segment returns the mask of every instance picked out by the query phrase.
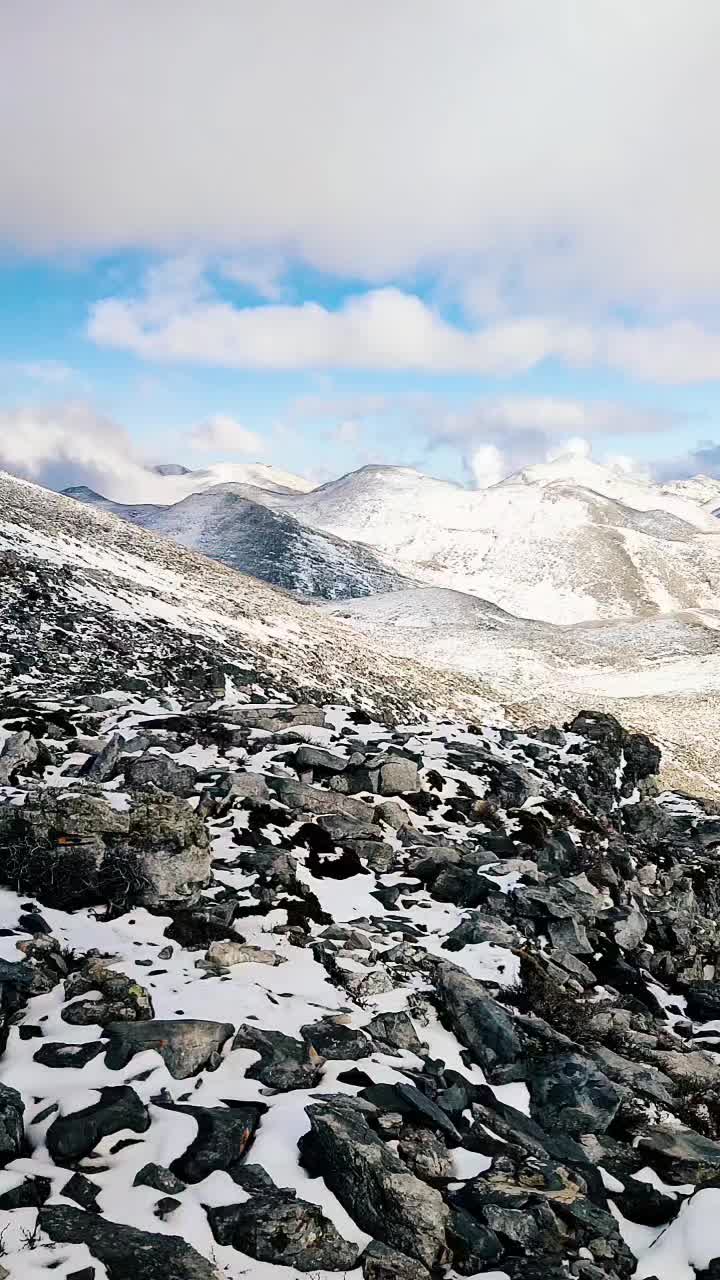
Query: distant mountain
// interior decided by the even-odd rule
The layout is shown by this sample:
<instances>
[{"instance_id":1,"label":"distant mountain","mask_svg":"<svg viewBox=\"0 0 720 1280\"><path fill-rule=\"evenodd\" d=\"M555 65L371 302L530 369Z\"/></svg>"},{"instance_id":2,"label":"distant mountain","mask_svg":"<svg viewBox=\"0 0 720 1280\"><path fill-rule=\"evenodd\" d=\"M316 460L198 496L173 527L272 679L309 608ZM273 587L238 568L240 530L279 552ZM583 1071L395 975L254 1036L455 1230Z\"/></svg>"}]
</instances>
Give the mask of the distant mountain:
<instances>
[{"instance_id":1,"label":"distant mountain","mask_svg":"<svg viewBox=\"0 0 720 1280\"><path fill-rule=\"evenodd\" d=\"M225 484L192 494L171 506L114 503L84 486L65 490L65 495L152 531L261 580L304 597L336 599L397 590L410 586L410 579L388 568L367 548L309 528L285 512L272 510L265 504L269 494L250 485Z\"/></svg>"},{"instance_id":2,"label":"distant mountain","mask_svg":"<svg viewBox=\"0 0 720 1280\"><path fill-rule=\"evenodd\" d=\"M189 475L191 471L181 464L171 463L157 464L150 468L155 474L165 477Z\"/></svg>"}]
</instances>

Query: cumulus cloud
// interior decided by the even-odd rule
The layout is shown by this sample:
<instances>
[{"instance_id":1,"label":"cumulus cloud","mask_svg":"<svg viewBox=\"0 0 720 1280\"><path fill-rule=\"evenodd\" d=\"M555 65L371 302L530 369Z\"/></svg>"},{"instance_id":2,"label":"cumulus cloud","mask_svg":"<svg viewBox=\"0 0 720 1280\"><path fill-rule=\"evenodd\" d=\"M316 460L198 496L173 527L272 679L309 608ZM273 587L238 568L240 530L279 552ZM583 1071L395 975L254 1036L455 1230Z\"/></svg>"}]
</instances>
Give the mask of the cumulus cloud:
<instances>
[{"instance_id":1,"label":"cumulus cloud","mask_svg":"<svg viewBox=\"0 0 720 1280\"><path fill-rule=\"evenodd\" d=\"M196 267L181 260L153 270L139 296L103 298L91 307L87 335L100 346L130 351L147 361L198 362L214 366L270 370L341 369L441 373L509 374L525 372L552 358L578 368L603 367L654 381L683 384L717 377L720 370L720 334L689 322L648 325L595 325L555 316L518 316L471 328L447 321L440 311L416 295L391 286L349 295L335 310L309 300L295 305L279 303L237 307L214 295ZM553 415L557 408L550 400L543 411Z\"/></svg>"},{"instance_id":2,"label":"cumulus cloud","mask_svg":"<svg viewBox=\"0 0 720 1280\"><path fill-rule=\"evenodd\" d=\"M127 432L123 428L84 405L64 405L45 409L31 407L0 411L0 468L51 488L60 489L73 485L85 485L115 500L160 501L161 481L147 470Z\"/></svg>"},{"instance_id":3,"label":"cumulus cloud","mask_svg":"<svg viewBox=\"0 0 720 1280\"><path fill-rule=\"evenodd\" d=\"M217 414L191 431L189 441L193 449L213 454L234 454L260 456L265 452L265 446L261 437L255 432L245 427L228 415Z\"/></svg>"},{"instance_id":4,"label":"cumulus cloud","mask_svg":"<svg viewBox=\"0 0 720 1280\"><path fill-rule=\"evenodd\" d=\"M232 250L289 248L317 266L372 278L392 278L422 262L451 258L482 263L491 255L542 293L550 280L617 294L648 293L664 301L683 296L715 297L720 286L720 173L713 163L720 99L716 54L720 37L720 7L712 0L667 0L635 5L619 0L569 6L563 1L454 0L419 6L412 0L339 5L333 0L268 0L259 6L215 0L210 22L204 6L161 0L64 1L5 0L0 15L0 149L4 157L0 236L33 247L174 246L191 243Z\"/></svg>"}]
</instances>

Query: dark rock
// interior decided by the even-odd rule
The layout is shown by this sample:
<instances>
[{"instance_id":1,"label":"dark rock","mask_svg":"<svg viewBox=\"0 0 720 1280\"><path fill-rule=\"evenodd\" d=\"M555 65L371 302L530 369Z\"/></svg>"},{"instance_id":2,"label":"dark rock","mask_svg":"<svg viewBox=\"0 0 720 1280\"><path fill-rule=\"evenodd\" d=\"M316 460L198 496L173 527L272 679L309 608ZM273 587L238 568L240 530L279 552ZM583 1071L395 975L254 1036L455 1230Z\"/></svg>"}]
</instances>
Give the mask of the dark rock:
<instances>
[{"instance_id":1,"label":"dark rock","mask_svg":"<svg viewBox=\"0 0 720 1280\"><path fill-rule=\"evenodd\" d=\"M38 1225L53 1241L63 1244L83 1244L105 1266L109 1280L184 1280L217 1280L217 1269L178 1236L145 1232L68 1206L55 1205L42 1207L38 1216Z\"/></svg>"},{"instance_id":2,"label":"dark rock","mask_svg":"<svg viewBox=\"0 0 720 1280\"><path fill-rule=\"evenodd\" d=\"M91 1213L100 1212L97 1203L97 1196L100 1190L98 1186L80 1172L76 1172L64 1185L61 1193L63 1197L72 1200L82 1208Z\"/></svg>"},{"instance_id":3,"label":"dark rock","mask_svg":"<svg viewBox=\"0 0 720 1280\"><path fill-rule=\"evenodd\" d=\"M0 1167L3 1167L23 1153L24 1139L24 1127L23 1123L24 1109L24 1104L20 1094L13 1088L0 1084Z\"/></svg>"},{"instance_id":4,"label":"dark rock","mask_svg":"<svg viewBox=\"0 0 720 1280\"><path fill-rule=\"evenodd\" d=\"M418 1053L423 1049L423 1045L412 1021L408 1014L403 1011L378 1014L366 1025L365 1030L376 1039L393 1048Z\"/></svg>"},{"instance_id":5,"label":"dark rock","mask_svg":"<svg viewBox=\"0 0 720 1280\"><path fill-rule=\"evenodd\" d=\"M694 1021L702 1023L713 1020L720 1019L720 982L697 981L689 984L683 993L685 995L687 1012Z\"/></svg>"},{"instance_id":6,"label":"dark rock","mask_svg":"<svg viewBox=\"0 0 720 1280\"><path fill-rule=\"evenodd\" d=\"M469 1213L461 1208L453 1208L447 1232L448 1242L452 1250L454 1267L462 1276L474 1276L487 1270L488 1265L498 1261L502 1255L503 1250L498 1238L490 1228L480 1223Z\"/></svg>"},{"instance_id":7,"label":"dark rock","mask_svg":"<svg viewBox=\"0 0 720 1280\"><path fill-rule=\"evenodd\" d=\"M604 1132L612 1121L620 1105L622 1095L605 1074L588 1059L578 1054L564 1054L542 1058L530 1064L527 1081L531 1099L531 1114L548 1132L559 1131L577 1137L583 1134Z\"/></svg>"},{"instance_id":8,"label":"dark rock","mask_svg":"<svg viewBox=\"0 0 720 1280\"><path fill-rule=\"evenodd\" d=\"M34 1061L53 1068L81 1068L105 1051L106 1045L101 1041L80 1043L47 1042L40 1047L33 1056Z\"/></svg>"},{"instance_id":9,"label":"dark rock","mask_svg":"<svg viewBox=\"0 0 720 1280\"><path fill-rule=\"evenodd\" d=\"M140 1134L150 1127L150 1119L146 1108L134 1090L128 1086L101 1088L99 1101L83 1109L56 1118L48 1129L46 1139L49 1152L57 1164L72 1163L90 1154L100 1139L123 1129L129 1129Z\"/></svg>"},{"instance_id":10,"label":"dark rock","mask_svg":"<svg viewBox=\"0 0 720 1280\"><path fill-rule=\"evenodd\" d=\"M459 1138L458 1131L444 1111L416 1087L408 1084L376 1084L364 1089L360 1096L380 1111L390 1112L408 1118L414 1126L440 1131L455 1143Z\"/></svg>"},{"instance_id":11,"label":"dark rock","mask_svg":"<svg viewBox=\"0 0 720 1280\"><path fill-rule=\"evenodd\" d=\"M173 1174L170 1170L159 1164L149 1163L141 1168L136 1175L133 1182L133 1186L144 1185L148 1186L167 1195L176 1195L185 1190L185 1184Z\"/></svg>"},{"instance_id":12,"label":"dark rock","mask_svg":"<svg viewBox=\"0 0 720 1280\"><path fill-rule=\"evenodd\" d=\"M234 1104L225 1108L219 1107L203 1107L170 1103L161 1103L165 1109L188 1115L196 1120L198 1128L197 1136L183 1154L172 1163L171 1172L187 1183L194 1184L201 1181L215 1170L224 1170L235 1180L237 1170L251 1145L265 1108L258 1103Z\"/></svg>"},{"instance_id":13,"label":"dark rock","mask_svg":"<svg viewBox=\"0 0 720 1280\"><path fill-rule=\"evenodd\" d=\"M269 1194L253 1196L247 1201L208 1209L208 1217L214 1237L222 1245L232 1245L235 1249L260 1261L294 1267L303 1272L319 1269L350 1270L356 1266L358 1255L358 1247L344 1240L335 1227L316 1204L297 1198L295 1191L275 1190Z\"/></svg>"},{"instance_id":14,"label":"dark rock","mask_svg":"<svg viewBox=\"0 0 720 1280\"><path fill-rule=\"evenodd\" d=\"M248 1078L258 1079L269 1088L280 1090L305 1089L312 1088L318 1083L322 1073L323 1060L316 1052L310 1043L296 1040L279 1031L263 1030L250 1024L244 1024L238 1030L233 1043L233 1049L251 1049L261 1054L260 1062L252 1064L245 1073Z\"/></svg>"},{"instance_id":15,"label":"dark rock","mask_svg":"<svg viewBox=\"0 0 720 1280\"><path fill-rule=\"evenodd\" d=\"M156 1050L163 1059L171 1075L178 1080L188 1078L213 1062L234 1030L232 1024L193 1019L173 1020L152 1020L135 1023L110 1023L104 1028L110 1041L106 1057L107 1066L114 1071L125 1066L135 1054L150 1049Z\"/></svg>"},{"instance_id":16,"label":"dark rock","mask_svg":"<svg viewBox=\"0 0 720 1280\"><path fill-rule=\"evenodd\" d=\"M505 1009L486 992L479 982L469 976L466 972L447 962L439 962L436 971L436 996L442 1015L461 1042L467 1045L477 1063L490 1074L495 1066L512 1063L522 1057L523 1045L512 1018Z\"/></svg>"},{"instance_id":17,"label":"dark rock","mask_svg":"<svg viewBox=\"0 0 720 1280\"><path fill-rule=\"evenodd\" d=\"M398 1155L413 1173L424 1181L432 1183L441 1182L451 1178L453 1169L452 1159L443 1142L427 1129L407 1127L403 1129L398 1145Z\"/></svg>"},{"instance_id":18,"label":"dark rock","mask_svg":"<svg viewBox=\"0 0 720 1280\"><path fill-rule=\"evenodd\" d=\"M303 1162L312 1174L320 1174L345 1208L363 1230L432 1268L446 1258L445 1229L448 1212L438 1191L417 1179L372 1130L357 1105L323 1100L306 1108L312 1129L299 1141Z\"/></svg>"},{"instance_id":19,"label":"dark rock","mask_svg":"<svg viewBox=\"0 0 720 1280\"><path fill-rule=\"evenodd\" d=\"M7 1211L23 1208L38 1208L46 1202L52 1191L52 1179L41 1177L28 1177L17 1186L0 1195L0 1210Z\"/></svg>"},{"instance_id":20,"label":"dark rock","mask_svg":"<svg viewBox=\"0 0 720 1280\"><path fill-rule=\"evenodd\" d=\"M357 1060L368 1057L374 1050L374 1042L361 1030L328 1019L312 1024L307 1024L301 1028L302 1035L319 1057L326 1060Z\"/></svg>"}]
</instances>

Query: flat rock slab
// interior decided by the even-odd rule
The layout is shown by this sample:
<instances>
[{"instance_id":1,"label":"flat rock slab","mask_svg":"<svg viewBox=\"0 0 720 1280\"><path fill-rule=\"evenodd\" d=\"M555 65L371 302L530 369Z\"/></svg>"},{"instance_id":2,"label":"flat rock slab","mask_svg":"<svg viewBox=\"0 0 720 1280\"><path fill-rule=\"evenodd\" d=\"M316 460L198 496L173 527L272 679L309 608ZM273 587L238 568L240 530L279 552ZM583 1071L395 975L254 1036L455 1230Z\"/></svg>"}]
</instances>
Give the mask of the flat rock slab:
<instances>
[{"instance_id":1,"label":"flat rock slab","mask_svg":"<svg viewBox=\"0 0 720 1280\"><path fill-rule=\"evenodd\" d=\"M63 1244L85 1244L92 1255L105 1265L109 1280L191 1280L219 1280L219 1271L179 1236L151 1233L110 1221L71 1207L55 1205L41 1209L38 1216L39 1227L54 1241Z\"/></svg>"},{"instance_id":2,"label":"flat rock slab","mask_svg":"<svg viewBox=\"0 0 720 1280\"><path fill-rule=\"evenodd\" d=\"M153 1020L136 1023L111 1023L104 1029L110 1041L106 1056L106 1065L113 1070L122 1069L134 1055L149 1049L156 1050L163 1059L171 1075L178 1080L188 1078L207 1066L233 1033L233 1024L195 1019Z\"/></svg>"}]
</instances>

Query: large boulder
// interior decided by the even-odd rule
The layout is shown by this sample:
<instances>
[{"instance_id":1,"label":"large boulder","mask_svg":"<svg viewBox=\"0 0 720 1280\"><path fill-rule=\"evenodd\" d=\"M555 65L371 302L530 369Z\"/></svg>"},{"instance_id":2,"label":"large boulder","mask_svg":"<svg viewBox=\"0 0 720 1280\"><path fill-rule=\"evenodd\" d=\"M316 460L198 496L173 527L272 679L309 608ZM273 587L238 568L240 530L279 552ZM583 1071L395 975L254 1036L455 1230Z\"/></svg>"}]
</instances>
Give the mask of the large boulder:
<instances>
[{"instance_id":1,"label":"large boulder","mask_svg":"<svg viewBox=\"0 0 720 1280\"><path fill-rule=\"evenodd\" d=\"M445 1233L448 1211L439 1192L420 1181L370 1127L361 1108L355 1103L329 1102L320 1101L307 1108L311 1129L299 1142L303 1162L312 1174L321 1175L347 1211L364 1231L432 1268L446 1259Z\"/></svg>"},{"instance_id":2,"label":"large boulder","mask_svg":"<svg viewBox=\"0 0 720 1280\"><path fill-rule=\"evenodd\" d=\"M56 1243L86 1245L91 1255L104 1265L109 1280L193 1280L220 1280L220 1274L214 1265L178 1236L145 1232L66 1205L51 1205L40 1209L38 1217L38 1226Z\"/></svg>"},{"instance_id":3,"label":"large boulder","mask_svg":"<svg viewBox=\"0 0 720 1280\"><path fill-rule=\"evenodd\" d=\"M246 1154L252 1143L265 1107L255 1103L237 1103L227 1107L206 1107L162 1102L163 1108L196 1119L197 1135L185 1152L173 1162L171 1172L186 1183L196 1184L216 1170L224 1170L236 1181L240 1182L242 1165Z\"/></svg>"},{"instance_id":4,"label":"large boulder","mask_svg":"<svg viewBox=\"0 0 720 1280\"><path fill-rule=\"evenodd\" d=\"M484 1070L492 1072L495 1067L514 1063L522 1057L523 1042L510 1013L488 994L479 982L457 967L448 962L440 962L436 969L436 997L441 1014L462 1043L466 1044L475 1059Z\"/></svg>"},{"instance_id":5,"label":"large boulder","mask_svg":"<svg viewBox=\"0 0 720 1280\"><path fill-rule=\"evenodd\" d=\"M352 1270L357 1263L358 1247L344 1240L333 1224L316 1204L298 1198L293 1190L274 1190L266 1194L253 1196L244 1202L208 1209L208 1218L215 1239L222 1245L231 1245L240 1252L263 1262L295 1268L303 1272L325 1269L335 1271Z\"/></svg>"},{"instance_id":6,"label":"large boulder","mask_svg":"<svg viewBox=\"0 0 720 1280\"><path fill-rule=\"evenodd\" d=\"M0 786L5 786L25 767L34 764L38 758L39 752L38 744L28 731L24 730L13 734L6 738L0 751Z\"/></svg>"},{"instance_id":7,"label":"large boulder","mask_svg":"<svg viewBox=\"0 0 720 1280\"><path fill-rule=\"evenodd\" d=\"M105 1025L115 1022L141 1022L153 1018L153 1008L150 996L146 989L123 973L109 966L104 957L90 956L65 981L65 998L74 1002L63 1008L61 1015L64 1021L72 1025ZM93 992L92 999L79 1001L74 998ZM94 996L94 992L99 992L99 998Z\"/></svg>"},{"instance_id":8,"label":"large boulder","mask_svg":"<svg viewBox=\"0 0 720 1280\"><path fill-rule=\"evenodd\" d=\"M165 794L144 797L131 811L127 852L135 867L138 884L133 896L136 902L147 907L158 908L175 903L185 905L198 899L201 890L210 881L211 863L208 837L204 823L184 800Z\"/></svg>"},{"instance_id":9,"label":"large boulder","mask_svg":"<svg viewBox=\"0 0 720 1280\"><path fill-rule=\"evenodd\" d=\"M180 797L187 797L193 795L197 778L197 772L192 766L180 764L170 756L162 753L148 751L138 757L129 759L125 765L124 772L127 785L134 790L156 790Z\"/></svg>"},{"instance_id":10,"label":"large boulder","mask_svg":"<svg viewBox=\"0 0 720 1280\"><path fill-rule=\"evenodd\" d=\"M0 1084L0 1168L4 1166L22 1154L24 1143L24 1104L20 1094L13 1088Z\"/></svg>"},{"instance_id":11,"label":"large boulder","mask_svg":"<svg viewBox=\"0 0 720 1280\"><path fill-rule=\"evenodd\" d=\"M106 1057L107 1066L114 1070L124 1067L136 1053L151 1049L159 1053L172 1076L177 1079L184 1079L194 1075L206 1066L217 1065L219 1052L233 1032L233 1024L196 1019L177 1019L173 1020L152 1020L132 1023L122 1022L107 1024L105 1029L110 1041Z\"/></svg>"}]
</instances>

